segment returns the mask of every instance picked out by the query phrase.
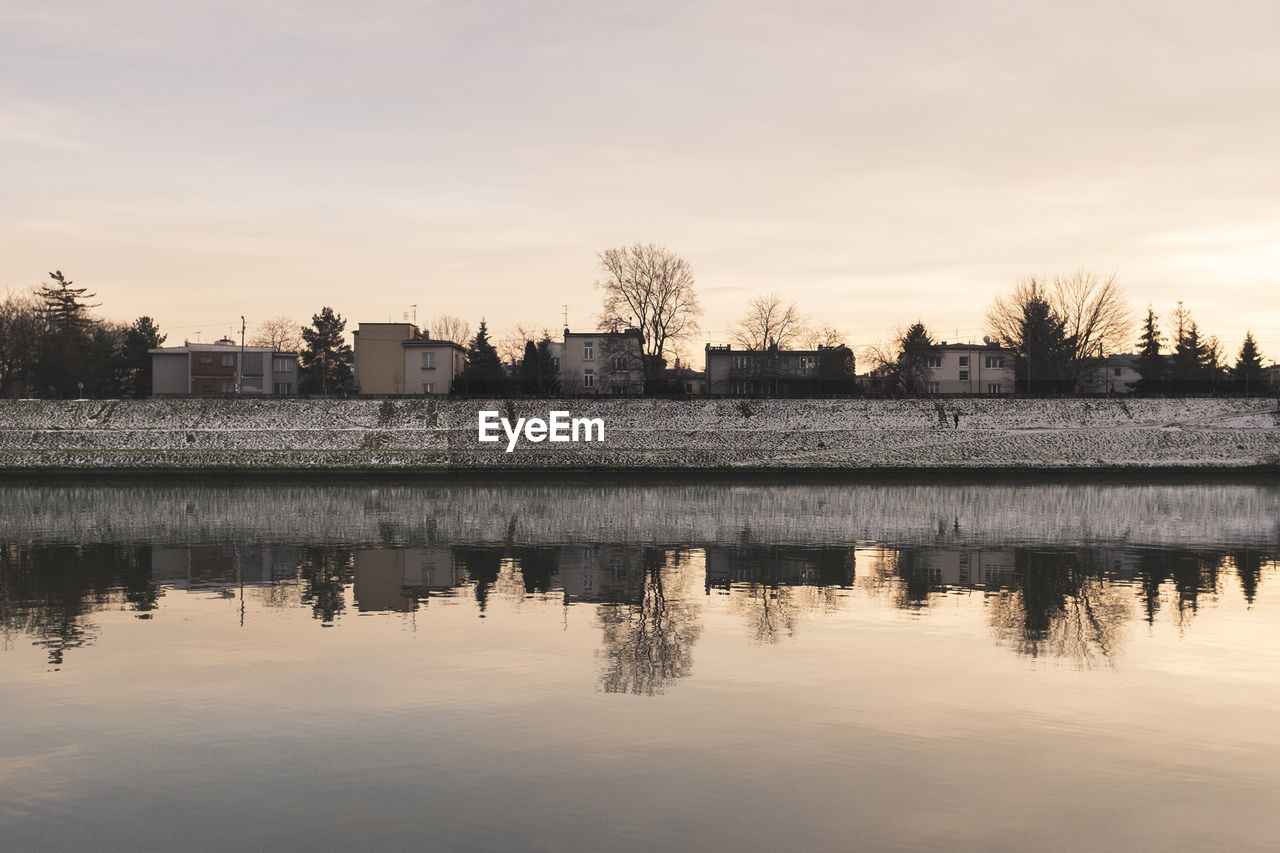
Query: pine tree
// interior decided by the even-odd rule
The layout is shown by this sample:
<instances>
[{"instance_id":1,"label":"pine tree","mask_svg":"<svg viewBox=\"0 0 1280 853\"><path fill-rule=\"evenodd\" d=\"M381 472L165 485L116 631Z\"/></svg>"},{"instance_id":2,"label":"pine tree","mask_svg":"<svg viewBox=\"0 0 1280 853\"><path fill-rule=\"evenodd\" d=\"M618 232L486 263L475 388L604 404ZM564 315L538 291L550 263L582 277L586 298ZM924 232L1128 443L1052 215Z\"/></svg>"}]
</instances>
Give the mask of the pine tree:
<instances>
[{"instance_id":1,"label":"pine tree","mask_svg":"<svg viewBox=\"0 0 1280 853\"><path fill-rule=\"evenodd\" d=\"M538 389L539 370L537 345L530 340L526 342L523 357L519 366L519 378L522 393L531 395L537 393Z\"/></svg>"},{"instance_id":2,"label":"pine tree","mask_svg":"<svg viewBox=\"0 0 1280 853\"><path fill-rule=\"evenodd\" d=\"M545 396L553 395L559 393L558 367L553 353L551 338L547 335L538 341L537 348L538 380L538 394Z\"/></svg>"},{"instance_id":3,"label":"pine tree","mask_svg":"<svg viewBox=\"0 0 1280 853\"><path fill-rule=\"evenodd\" d=\"M1154 391L1162 389L1167 379L1167 366L1164 358L1160 353L1163 337L1156 325L1157 316L1149 305L1140 340L1140 348L1138 362L1138 370L1142 377L1140 386L1143 391Z\"/></svg>"},{"instance_id":4,"label":"pine tree","mask_svg":"<svg viewBox=\"0 0 1280 853\"><path fill-rule=\"evenodd\" d=\"M1256 393L1264 390L1265 378L1263 371L1262 357L1250 330L1246 335L1239 352L1236 364L1232 370L1232 377L1239 389L1246 394Z\"/></svg>"},{"instance_id":5,"label":"pine tree","mask_svg":"<svg viewBox=\"0 0 1280 853\"><path fill-rule=\"evenodd\" d=\"M898 338L897 379L903 391L908 394L918 394L927 391L929 374L928 361L932 354L934 343L923 321L917 320Z\"/></svg>"},{"instance_id":6,"label":"pine tree","mask_svg":"<svg viewBox=\"0 0 1280 853\"><path fill-rule=\"evenodd\" d=\"M505 385L505 377L500 358L488 335L486 321L482 318L478 331L468 347L466 364L459 378L459 385L466 394L492 394L501 393Z\"/></svg>"},{"instance_id":7,"label":"pine tree","mask_svg":"<svg viewBox=\"0 0 1280 853\"><path fill-rule=\"evenodd\" d=\"M311 327L305 327L300 331L304 342L304 349L300 355L301 371L299 386L304 393L333 394L352 378L353 349L344 342L345 320L326 305L319 314L313 315Z\"/></svg>"},{"instance_id":8,"label":"pine tree","mask_svg":"<svg viewBox=\"0 0 1280 853\"><path fill-rule=\"evenodd\" d=\"M55 397L77 396L81 384L86 382L87 361L92 343L90 309L99 305L87 301L95 296L83 287L77 288L59 271L48 273L54 284L43 284L37 293L45 332L41 343L36 374L37 391Z\"/></svg>"},{"instance_id":9,"label":"pine tree","mask_svg":"<svg viewBox=\"0 0 1280 853\"><path fill-rule=\"evenodd\" d=\"M121 389L124 394L140 398L149 396L152 391L152 358L148 351L160 347L166 339L166 335L161 334L153 319L145 315L138 318L125 330L122 350L120 358Z\"/></svg>"}]
</instances>

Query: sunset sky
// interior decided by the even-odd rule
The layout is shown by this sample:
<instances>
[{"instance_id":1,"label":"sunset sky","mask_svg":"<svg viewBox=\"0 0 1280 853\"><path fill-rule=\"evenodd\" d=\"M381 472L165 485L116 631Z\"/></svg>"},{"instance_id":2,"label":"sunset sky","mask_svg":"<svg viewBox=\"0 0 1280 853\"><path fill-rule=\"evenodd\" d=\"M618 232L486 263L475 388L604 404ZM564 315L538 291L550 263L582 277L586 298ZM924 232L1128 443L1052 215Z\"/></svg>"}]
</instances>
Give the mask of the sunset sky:
<instances>
[{"instance_id":1,"label":"sunset sky","mask_svg":"<svg viewBox=\"0 0 1280 853\"><path fill-rule=\"evenodd\" d=\"M401 318L414 302L421 325L439 313L481 318L499 335L517 322L558 330L564 303L574 329L592 328L600 305L596 251L636 241L665 245L692 263L705 312L695 362L705 341L723 342L751 296L776 290L863 346L920 317L942 338L980 339L989 302L1021 277L1087 270L1118 274L1138 312L1152 302L1165 327L1178 298L1233 357L1247 328L1256 334L1269 364L1280 356L1280 3L1170 0L902 2L511 2L128 0L116 3L0 0L0 289L35 286L54 268L97 293L101 314L121 321L149 313L176 343L199 332L205 341L281 313L303 322L327 304L355 323Z\"/></svg>"}]
</instances>

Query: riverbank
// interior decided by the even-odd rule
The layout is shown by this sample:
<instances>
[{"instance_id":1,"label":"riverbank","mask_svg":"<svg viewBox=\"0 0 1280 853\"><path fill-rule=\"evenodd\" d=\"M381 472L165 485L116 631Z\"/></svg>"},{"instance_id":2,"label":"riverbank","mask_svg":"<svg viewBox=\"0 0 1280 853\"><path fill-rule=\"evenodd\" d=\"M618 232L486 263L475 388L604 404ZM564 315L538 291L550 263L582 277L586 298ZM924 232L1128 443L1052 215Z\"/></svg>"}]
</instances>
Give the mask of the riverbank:
<instances>
[{"instance_id":1,"label":"riverbank","mask_svg":"<svg viewBox=\"0 0 1280 853\"><path fill-rule=\"evenodd\" d=\"M1055 400L977 398L950 400L458 400L282 400L0 401L0 475L19 476L46 474L306 474L524 472L813 472L817 473L934 472L1280 472L1280 432L1274 399L1077 399ZM553 409L604 422L603 441L555 442L520 439L508 453L508 441L480 442L477 428L479 411L495 411L514 424L521 418L546 418Z\"/></svg>"}]
</instances>

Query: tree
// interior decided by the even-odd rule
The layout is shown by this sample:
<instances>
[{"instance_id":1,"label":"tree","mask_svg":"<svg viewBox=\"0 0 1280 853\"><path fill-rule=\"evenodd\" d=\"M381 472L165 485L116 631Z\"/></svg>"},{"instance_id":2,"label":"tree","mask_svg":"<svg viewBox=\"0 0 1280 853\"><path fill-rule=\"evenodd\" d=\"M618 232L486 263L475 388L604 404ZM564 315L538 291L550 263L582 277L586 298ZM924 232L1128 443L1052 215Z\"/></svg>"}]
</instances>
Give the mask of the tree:
<instances>
[{"instance_id":1,"label":"tree","mask_svg":"<svg viewBox=\"0 0 1280 853\"><path fill-rule=\"evenodd\" d=\"M121 390L123 394L140 398L149 396L152 392L152 358L148 350L160 347L168 336L161 334L151 317L145 315L138 318L124 330L120 362Z\"/></svg>"},{"instance_id":2,"label":"tree","mask_svg":"<svg viewBox=\"0 0 1280 853\"><path fill-rule=\"evenodd\" d=\"M58 270L48 274L53 283L41 285L37 293L44 332L39 350L36 384L40 392L46 392L51 396L68 396L79 393L78 386L84 381L85 362L90 343L90 309L99 305L87 301L95 296L83 287L78 288Z\"/></svg>"},{"instance_id":3,"label":"tree","mask_svg":"<svg viewBox=\"0 0 1280 853\"><path fill-rule=\"evenodd\" d=\"M1232 370L1232 377L1240 390L1247 395L1263 391L1265 383L1261 354L1258 349L1252 333L1248 331L1240 349L1235 366Z\"/></svg>"},{"instance_id":4,"label":"tree","mask_svg":"<svg viewBox=\"0 0 1280 853\"><path fill-rule=\"evenodd\" d=\"M1106 352L1126 347L1132 325L1132 313L1121 287L1113 276L1102 278L1092 273L1078 272L1066 277L1057 276L1047 285L1033 277L1017 282L1009 294L997 297L986 314L991 335L1031 360L1033 381L1037 383L1052 382L1055 388L1069 390L1080 382ZM1035 320L1029 328L1051 335L1038 343L1051 362L1040 361L1031 354L1022 338L1029 319Z\"/></svg>"},{"instance_id":5,"label":"tree","mask_svg":"<svg viewBox=\"0 0 1280 853\"><path fill-rule=\"evenodd\" d=\"M1212 391L1220 379L1222 373L1221 358L1221 346L1215 337L1204 338L1190 313L1180 300L1174 314L1176 326L1172 378L1182 392L1203 392Z\"/></svg>"},{"instance_id":6,"label":"tree","mask_svg":"<svg viewBox=\"0 0 1280 853\"><path fill-rule=\"evenodd\" d=\"M0 303L0 397L13 397L29 395L34 387L37 359L44 330L39 304L31 292L6 292Z\"/></svg>"},{"instance_id":7,"label":"tree","mask_svg":"<svg viewBox=\"0 0 1280 853\"><path fill-rule=\"evenodd\" d=\"M498 340L495 344L500 360L503 364L514 367L519 365L523 359L526 343L530 341L536 341L540 335L533 328L518 323L512 331Z\"/></svg>"},{"instance_id":8,"label":"tree","mask_svg":"<svg viewBox=\"0 0 1280 853\"><path fill-rule=\"evenodd\" d=\"M806 327L800 335L806 348L815 350L821 347L837 347L844 343L846 335L829 324L823 324L818 326Z\"/></svg>"},{"instance_id":9,"label":"tree","mask_svg":"<svg viewBox=\"0 0 1280 853\"><path fill-rule=\"evenodd\" d=\"M1024 391L1071 391L1082 365L1076 355L1081 351L1068 331L1068 318L1053 305L1054 296L1037 280L1032 278L1016 283L1010 295L997 298L988 312L987 320L994 337L1015 353L1015 384Z\"/></svg>"},{"instance_id":10,"label":"tree","mask_svg":"<svg viewBox=\"0 0 1280 853\"><path fill-rule=\"evenodd\" d=\"M934 346L934 342L923 322L918 320L898 335L895 377L902 391L908 394L918 394L928 390L929 362Z\"/></svg>"},{"instance_id":11,"label":"tree","mask_svg":"<svg viewBox=\"0 0 1280 853\"><path fill-rule=\"evenodd\" d=\"M536 344L531 340L527 340L525 346L523 357L519 364L518 373L520 384L521 393L533 395L538 391L538 354Z\"/></svg>"},{"instance_id":12,"label":"tree","mask_svg":"<svg viewBox=\"0 0 1280 853\"><path fill-rule=\"evenodd\" d=\"M799 311L795 301L787 303L775 293L751 298L748 302L748 311L732 332L731 339L745 349L759 351L774 347L778 349L789 349L806 331L807 319Z\"/></svg>"},{"instance_id":13,"label":"tree","mask_svg":"<svg viewBox=\"0 0 1280 853\"><path fill-rule=\"evenodd\" d=\"M430 336L436 340L449 341L463 345L471 340L471 328L469 323L461 318L450 315L442 315L433 321L430 327Z\"/></svg>"},{"instance_id":14,"label":"tree","mask_svg":"<svg viewBox=\"0 0 1280 853\"><path fill-rule=\"evenodd\" d=\"M276 315L259 324L249 342L252 346L264 346L273 348L276 352L301 352L303 345L300 323L285 315Z\"/></svg>"},{"instance_id":15,"label":"tree","mask_svg":"<svg viewBox=\"0 0 1280 853\"><path fill-rule=\"evenodd\" d=\"M1165 359L1160 353L1163 337L1156 325L1157 316L1150 305L1143 326L1143 331L1139 343L1138 370L1142 377L1139 387L1145 391L1155 391L1163 388L1167 378L1167 367Z\"/></svg>"},{"instance_id":16,"label":"tree","mask_svg":"<svg viewBox=\"0 0 1280 853\"><path fill-rule=\"evenodd\" d=\"M552 342L549 335L545 335L537 342L537 389L539 394L545 396L557 394L560 390L558 372L556 361L552 347Z\"/></svg>"},{"instance_id":17,"label":"tree","mask_svg":"<svg viewBox=\"0 0 1280 853\"><path fill-rule=\"evenodd\" d=\"M493 394L502 392L505 384L505 372L495 348L489 339L486 321L482 318L478 331L468 347L466 363L459 377L459 387L468 394Z\"/></svg>"},{"instance_id":18,"label":"tree","mask_svg":"<svg viewBox=\"0 0 1280 853\"><path fill-rule=\"evenodd\" d=\"M697 318L702 312L695 293L693 272L687 262L672 252L652 244L637 243L631 246L608 249L597 254L605 278L596 282L596 286L604 291L603 308L600 318L600 329L613 329L633 325L641 330L646 377L650 380L659 380L665 365L664 353L669 343L686 339L698 329Z\"/></svg>"},{"instance_id":19,"label":"tree","mask_svg":"<svg viewBox=\"0 0 1280 853\"><path fill-rule=\"evenodd\" d=\"M337 391L345 383L351 380L353 356L351 346L344 342L345 320L326 305L319 314L313 315L311 327L304 327L301 331L304 347L300 355L301 368L299 386L303 393L329 395Z\"/></svg>"}]
</instances>

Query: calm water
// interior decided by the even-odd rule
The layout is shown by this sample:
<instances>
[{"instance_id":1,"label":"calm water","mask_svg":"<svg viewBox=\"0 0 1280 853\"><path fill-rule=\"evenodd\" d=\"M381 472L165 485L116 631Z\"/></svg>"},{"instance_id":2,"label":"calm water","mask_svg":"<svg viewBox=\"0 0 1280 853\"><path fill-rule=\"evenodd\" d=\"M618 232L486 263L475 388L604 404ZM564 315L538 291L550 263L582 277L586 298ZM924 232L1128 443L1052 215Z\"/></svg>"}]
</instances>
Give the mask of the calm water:
<instances>
[{"instance_id":1,"label":"calm water","mask_svg":"<svg viewBox=\"0 0 1280 853\"><path fill-rule=\"evenodd\" d=\"M1280 488L1267 483L1172 485L617 485L566 483L431 486L0 486L0 782L0 829L5 849L768 849L1276 849L1280 763Z\"/></svg>"}]
</instances>

